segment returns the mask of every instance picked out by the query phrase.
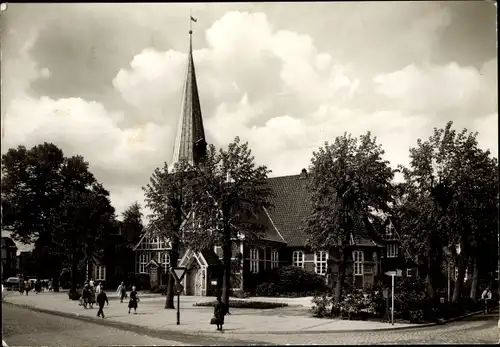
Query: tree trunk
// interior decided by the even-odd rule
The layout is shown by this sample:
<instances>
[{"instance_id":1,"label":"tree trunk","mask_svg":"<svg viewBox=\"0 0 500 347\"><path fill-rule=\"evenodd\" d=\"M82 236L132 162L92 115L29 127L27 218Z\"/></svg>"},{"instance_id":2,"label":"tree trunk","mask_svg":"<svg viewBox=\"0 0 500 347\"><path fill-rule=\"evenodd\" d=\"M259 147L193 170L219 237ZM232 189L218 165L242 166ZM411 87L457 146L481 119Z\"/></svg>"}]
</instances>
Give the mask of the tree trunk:
<instances>
[{"instance_id":1,"label":"tree trunk","mask_svg":"<svg viewBox=\"0 0 500 347\"><path fill-rule=\"evenodd\" d=\"M473 272L471 286L470 297L474 302L475 304L477 301L477 293L479 278L479 269L476 258L474 258L473 261Z\"/></svg>"},{"instance_id":2,"label":"tree trunk","mask_svg":"<svg viewBox=\"0 0 500 347\"><path fill-rule=\"evenodd\" d=\"M71 274L71 288L70 292L76 292L77 288L77 271L78 265L76 259L72 259Z\"/></svg>"},{"instance_id":3,"label":"tree trunk","mask_svg":"<svg viewBox=\"0 0 500 347\"><path fill-rule=\"evenodd\" d=\"M348 251L345 250L341 251L341 257L339 265L339 273L337 281L335 288L334 299L334 304L332 307L332 313L331 311L332 316L335 315L335 311L336 307L340 302L342 296L342 292L344 284L346 274L347 262L347 252Z\"/></svg>"},{"instance_id":4,"label":"tree trunk","mask_svg":"<svg viewBox=\"0 0 500 347\"><path fill-rule=\"evenodd\" d=\"M169 271L168 281L167 292L165 304L165 309L175 309L174 302L174 288L175 280L172 274L171 275ZM171 266L173 267L177 266L178 259L179 255L179 243L177 240L172 242L171 262Z\"/></svg>"},{"instance_id":5,"label":"tree trunk","mask_svg":"<svg viewBox=\"0 0 500 347\"><path fill-rule=\"evenodd\" d=\"M432 239L432 235L430 235L429 237L428 235L427 245L428 249L427 250L428 258L427 256L426 269L426 285L427 293L429 297L431 300L435 300L434 277L434 260L433 262L434 252Z\"/></svg>"},{"instance_id":6,"label":"tree trunk","mask_svg":"<svg viewBox=\"0 0 500 347\"><path fill-rule=\"evenodd\" d=\"M60 272L58 268L57 274L54 275L52 281L53 279L53 291L55 292L59 292L59 276Z\"/></svg>"},{"instance_id":7,"label":"tree trunk","mask_svg":"<svg viewBox=\"0 0 500 347\"><path fill-rule=\"evenodd\" d=\"M460 244L462 251L458 258L458 272L456 280L452 298L452 303L456 303L459 301L461 294L463 286L466 268L467 264L466 259L467 259L466 255L464 251L464 246L462 242L460 242Z\"/></svg>"},{"instance_id":8,"label":"tree trunk","mask_svg":"<svg viewBox=\"0 0 500 347\"><path fill-rule=\"evenodd\" d=\"M231 285L231 270L232 244L230 238L226 238L223 247L223 264L224 268L223 285L223 290L222 294L223 298L223 302L227 305L229 305L229 301Z\"/></svg>"}]
</instances>

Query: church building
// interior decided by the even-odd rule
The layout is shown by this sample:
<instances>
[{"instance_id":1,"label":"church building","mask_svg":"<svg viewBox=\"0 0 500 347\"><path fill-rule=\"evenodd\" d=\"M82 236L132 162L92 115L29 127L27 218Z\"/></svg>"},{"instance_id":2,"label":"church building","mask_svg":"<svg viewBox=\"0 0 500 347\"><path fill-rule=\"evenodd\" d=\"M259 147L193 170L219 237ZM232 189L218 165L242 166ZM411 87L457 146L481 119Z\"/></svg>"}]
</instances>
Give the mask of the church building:
<instances>
[{"instance_id":1,"label":"church building","mask_svg":"<svg viewBox=\"0 0 500 347\"><path fill-rule=\"evenodd\" d=\"M264 235L258 244L248 244L244 242L234 243L232 260L241 262L240 271L233 274L232 282L233 290L243 289L244 274L248 272L256 273L281 266L294 265L326 277L332 286L336 282L339 270L339 257L338 250L332 249L314 252L306 247L306 236L302 230L305 219L311 211L307 188L309 178L306 168L294 175L268 178L268 182L272 192L272 209L266 210L261 222L265 227ZM151 237L146 233L134 248L136 259L136 273L149 275L151 284L156 285L165 284L167 272L170 266L182 266L188 269L183 281L185 295L213 295L220 276L222 253L220 247L198 253L188 248L182 252L178 264L170 264L170 246L168 240ZM184 84L181 109L173 155L173 163L184 160L196 165L205 153L206 145L204 128L192 51L192 31L189 31L190 38L186 77ZM359 288L372 284L378 276L383 274L387 258L402 258L402 252L398 252L399 245L392 243L382 245L373 241L368 237L350 237L354 250L348 261L347 275L352 275L355 286ZM391 239L393 235L389 226L387 234Z\"/></svg>"}]
</instances>

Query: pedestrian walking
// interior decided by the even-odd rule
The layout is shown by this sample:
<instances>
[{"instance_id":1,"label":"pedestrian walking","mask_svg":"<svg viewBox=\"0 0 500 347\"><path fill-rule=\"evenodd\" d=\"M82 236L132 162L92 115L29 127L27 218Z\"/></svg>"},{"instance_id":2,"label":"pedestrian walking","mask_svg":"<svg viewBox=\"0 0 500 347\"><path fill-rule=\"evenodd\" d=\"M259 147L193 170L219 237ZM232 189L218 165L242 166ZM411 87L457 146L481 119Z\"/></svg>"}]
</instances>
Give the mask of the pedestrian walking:
<instances>
[{"instance_id":1,"label":"pedestrian walking","mask_svg":"<svg viewBox=\"0 0 500 347\"><path fill-rule=\"evenodd\" d=\"M123 300L126 296L126 285L125 287L124 282L120 282L122 283L118 286L118 288L116 292L118 296L119 294L120 299L120 303L123 303Z\"/></svg>"},{"instance_id":2,"label":"pedestrian walking","mask_svg":"<svg viewBox=\"0 0 500 347\"><path fill-rule=\"evenodd\" d=\"M214 308L214 316L211 321L210 323L217 326L217 331L222 331L224 323L224 318L228 311L225 303L223 303L220 296L217 297L217 302Z\"/></svg>"},{"instance_id":3,"label":"pedestrian walking","mask_svg":"<svg viewBox=\"0 0 500 347\"><path fill-rule=\"evenodd\" d=\"M138 306L138 302L140 301L135 285L134 287L133 285L132 290L130 293L130 298L128 306L129 309L128 312L130 315L131 309L134 309L134 314L138 313L136 311Z\"/></svg>"},{"instance_id":4,"label":"pedestrian walking","mask_svg":"<svg viewBox=\"0 0 500 347\"><path fill-rule=\"evenodd\" d=\"M82 290L81 305L86 309L89 302L90 290L88 283L85 283L83 288Z\"/></svg>"},{"instance_id":5,"label":"pedestrian walking","mask_svg":"<svg viewBox=\"0 0 500 347\"><path fill-rule=\"evenodd\" d=\"M96 301L95 288L91 286L89 286L88 305L89 303L90 308L92 309L95 302Z\"/></svg>"},{"instance_id":6,"label":"pedestrian walking","mask_svg":"<svg viewBox=\"0 0 500 347\"><path fill-rule=\"evenodd\" d=\"M29 290L30 292L31 286L29 281L25 281L24 283L24 287L27 297L28 295Z\"/></svg>"},{"instance_id":7,"label":"pedestrian walking","mask_svg":"<svg viewBox=\"0 0 500 347\"><path fill-rule=\"evenodd\" d=\"M19 283L19 291L21 295L23 295L25 288L25 282L21 280Z\"/></svg>"},{"instance_id":8,"label":"pedestrian walking","mask_svg":"<svg viewBox=\"0 0 500 347\"><path fill-rule=\"evenodd\" d=\"M90 279L89 283L90 287L94 287L94 280L92 279Z\"/></svg>"},{"instance_id":9,"label":"pedestrian walking","mask_svg":"<svg viewBox=\"0 0 500 347\"><path fill-rule=\"evenodd\" d=\"M42 287L40 279L37 279L34 284L35 294L37 294L41 292L41 287Z\"/></svg>"},{"instance_id":10,"label":"pedestrian walking","mask_svg":"<svg viewBox=\"0 0 500 347\"><path fill-rule=\"evenodd\" d=\"M53 291L53 282L51 279L48 283L48 291L51 292Z\"/></svg>"},{"instance_id":11,"label":"pedestrian walking","mask_svg":"<svg viewBox=\"0 0 500 347\"><path fill-rule=\"evenodd\" d=\"M484 302L484 314L487 314L489 310L489 302L492 298L492 293L489 287L485 287L487 288L483 291L481 298Z\"/></svg>"},{"instance_id":12,"label":"pedestrian walking","mask_svg":"<svg viewBox=\"0 0 500 347\"><path fill-rule=\"evenodd\" d=\"M97 303L99 307L99 309L97 313L97 317L102 316L103 320L105 318L103 310L104 304L105 302L109 307L109 302L106 294L104 291L100 291L98 295L97 296Z\"/></svg>"}]
</instances>

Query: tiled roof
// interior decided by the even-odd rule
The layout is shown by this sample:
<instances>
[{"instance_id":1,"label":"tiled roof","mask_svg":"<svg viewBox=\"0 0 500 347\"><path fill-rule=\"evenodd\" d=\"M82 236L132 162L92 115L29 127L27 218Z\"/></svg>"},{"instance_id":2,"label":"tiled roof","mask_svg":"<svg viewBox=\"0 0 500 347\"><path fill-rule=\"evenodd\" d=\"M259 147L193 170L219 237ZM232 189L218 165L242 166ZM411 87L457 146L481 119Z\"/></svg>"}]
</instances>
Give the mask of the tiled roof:
<instances>
[{"instance_id":1,"label":"tiled roof","mask_svg":"<svg viewBox=\"0 0 500 347\"><path fill-rule=\"evenodd\" d=\"M219 258L216 253L212 250L211 249L209 250L205 250L201 252L202 255L206 262L207 262L208 266L217 266L222 264Z\"/></svg>"},{"instance_id":2,"label":"tiled roof","mask_svg":"<svg viewBox=\"0 0 500 347\"><path fill-rule=\"evenodd\" d=\"M288 246L297 247L305 246L306 242L307 236L302 230L305 225L305 220L310 214L312 210L309 199L309 192L306 186L311 179L300 175L292 175L290 176L274 177L268 179L268 183L273 193L271 202L275 206L269 209L269 215L273 224ZM380 246L372 241L367 232L358 233L354 237L354 244L360 246Z\"/></svg>"},{"instance_id":3,"label":"tiled roof","mask_svg":"<svg viewBox=\"0 0 500 347\"><path fill-rule=\"evenodd\" d=\"M308 178L303 178L299 175L293 175L291 176L273 177L268 179L268 183L273 193L271 202L274 206L269 209L269 214L274 225L286 242L288 246L305 246L306 236L302 230L304 223L304 219L310 215L311 209L310 203L308 199L308 192L307 188Z\"/></svg>"}]
</instances>

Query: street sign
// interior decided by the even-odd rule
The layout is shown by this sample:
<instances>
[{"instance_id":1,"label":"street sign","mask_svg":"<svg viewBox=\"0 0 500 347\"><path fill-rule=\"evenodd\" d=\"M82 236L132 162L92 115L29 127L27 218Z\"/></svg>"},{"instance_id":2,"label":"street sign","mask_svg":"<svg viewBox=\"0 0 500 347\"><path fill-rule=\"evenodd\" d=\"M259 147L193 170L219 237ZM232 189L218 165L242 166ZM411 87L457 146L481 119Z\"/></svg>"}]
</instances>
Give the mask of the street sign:
<instances>
[{"instance_id":1,"label":"street sign","mask_svg":"<svg viewBox=\"0 0 500 347\"><path fill-rule=\"evenodd\" d=\"M186 272L186 268L184 267L172 267L170 271L177 283L180 283L182 280Z\"/></svg>"},{"instance_id":2,"label":"street sign","mask_svg":"<svg viewBox=\"0 0 500 347\"><path fill-rule=\"evenodd\" d=\"M179 295L183 292L184 288L182 284L178 283L176 283L174 287L175 294L178 295Z\"/></svg>"},{"instance_id":3,"label":"street sign","mask_svg":"<svg viewBox=\"0 0 500 347\"><path fill-rule=\"evenodd\" d=\"M385 272L385 275L390 276L402 277L402 270L400 269L396 269L396 271L389 271Z\"/></svg>"}]
</instances>

